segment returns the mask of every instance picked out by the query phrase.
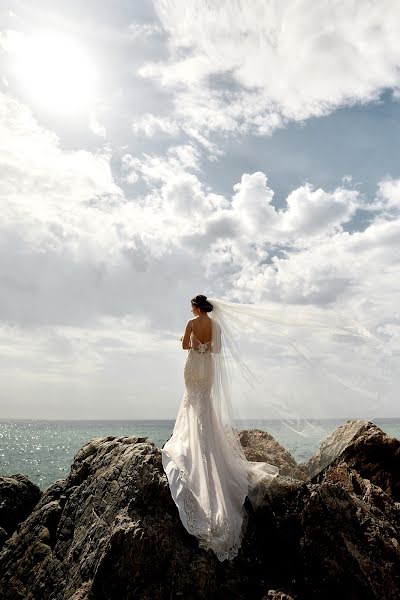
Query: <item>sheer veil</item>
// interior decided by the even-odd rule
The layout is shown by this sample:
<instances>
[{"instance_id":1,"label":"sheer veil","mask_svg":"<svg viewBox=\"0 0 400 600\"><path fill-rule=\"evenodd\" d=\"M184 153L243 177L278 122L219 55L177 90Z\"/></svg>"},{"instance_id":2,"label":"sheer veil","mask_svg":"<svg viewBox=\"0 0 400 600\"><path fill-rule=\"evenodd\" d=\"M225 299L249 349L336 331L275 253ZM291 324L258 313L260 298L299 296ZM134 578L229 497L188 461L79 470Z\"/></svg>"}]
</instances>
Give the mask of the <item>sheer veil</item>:
<instances>
[{"instance_id":1,"label":"sheer veil","mask_svg":"<svg viewBox=\"0 0 400 600\"><path fill-rule=\"evenodd\" d=\"M392 355L387 343L360 323L334 311L305 306L298 307L272 303L256 304L237 303L221 298L207 298L214 308L209 314L212 320L212 352L214 368L214 381L212 393L213 405L231 443L233 452L241 460L246 461L236 428L234 411L240 419L275 419L296 434L318 436L317 420L323 418L371 418L381 415L392 383L391 370ZM250 500L257 506L257 491L260 479L273 477L279 472L276 466L263 463L242 465L248 469L250 480Z\"/></svg>"}]
</instances>

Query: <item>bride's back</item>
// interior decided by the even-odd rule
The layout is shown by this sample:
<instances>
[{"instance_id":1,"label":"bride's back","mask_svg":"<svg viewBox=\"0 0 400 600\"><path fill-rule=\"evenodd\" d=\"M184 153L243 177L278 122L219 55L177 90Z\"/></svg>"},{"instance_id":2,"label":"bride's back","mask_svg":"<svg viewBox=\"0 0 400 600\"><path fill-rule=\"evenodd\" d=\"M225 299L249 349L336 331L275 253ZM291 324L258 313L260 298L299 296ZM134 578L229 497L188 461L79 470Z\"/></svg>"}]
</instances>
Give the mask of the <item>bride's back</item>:
<instances>
[{"instance_id":1,"label":"bride's back","mask_svg":"<svg viewBox=\"0 0 400 600\"><path fill-rule=\"evenodd\" d=\"M196 337L201 343L205 343L211 340L212 336L212 328L211 319L208 317L201 318L197 317L192 320L192 329Z\"/></svg>"}]
</instances>

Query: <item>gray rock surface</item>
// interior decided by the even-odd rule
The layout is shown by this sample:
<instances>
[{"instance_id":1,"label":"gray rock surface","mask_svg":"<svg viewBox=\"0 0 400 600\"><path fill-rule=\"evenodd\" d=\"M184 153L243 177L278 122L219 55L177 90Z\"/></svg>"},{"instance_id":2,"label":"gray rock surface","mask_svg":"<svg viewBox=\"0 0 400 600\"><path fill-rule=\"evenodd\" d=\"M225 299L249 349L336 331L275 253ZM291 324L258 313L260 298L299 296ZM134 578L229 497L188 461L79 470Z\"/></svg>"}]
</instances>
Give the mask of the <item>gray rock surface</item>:
<instances>
[{"instance_id":1,"label":"gray rock surface","mask_svg":"<svg viewBox=\"0 0 400 600\"><path fill-rule=\"evenodd\" d=\"M37 485L31 482L25 475L17 474L8 476L0 476L0 549L5 541L15 530L20 522L25 520L39 500L42 493Z\"/></svg>"},{"instance_id":2,"label":"gray rock surface","mask_svg":"<svg viewBox=\"0 0 400 600\"><path fill-rule=\"evenodd\" d=\"M334 430L321 444L319 451L313 456L302 467L312 481L323 482L327 471L341 462L345 462L363 477L380 487L396 501L400 502L400 441L387 435L376 425L372 422L364 420L351 420Z\"/></svg>"},{"instance_id":3,"label":"gray rock surface","mask_svg":"<svg viewBox=\"0 0 400 600\"><path fill-rule=\"evenodd\" d=\"M349 444L370 425L369 421L354 419L356 420L350 420L337 428L322 441L318 450L302 467L310 479L314 478L317 475L336 459Z\"/></svg>"},{"instance_id":4,"label":"gray rock surface","mask_svg":"<svg viewBox=\"0 0 400 600\"><path fill-rule=\"evenodd\" d=\"M249 524L239 555L232 561L219 562L213 553L200 550L196 538L188 534L181 523L162 468L160 449L147 437L109 437L92 439L77 453L67 479L55 482L43 494L31 513L5 543L0 555L0 597L5 600L151 600L180 598L229 599L236 598L294 600L370 600L378 598L397 600L400 596L400 506L392 493L398 483L390 465L396 458L396 447L379 428L373 434L368 426L358 440L358 459L363 472L336 457L330 466L326 465L321 483L309 482L287 475L278 475L266 493L266 501L255 513L247 501ZM368 452L367 440L373 436L375 451L381 449L389 465L370 466L371 474L391 472L390 484L387 476L380 479L385 489L365 476L366 462L361 460L362 447ZM248 452L254 439L254 452L276 464L279 454L290 462L277 445L275 459L272 452L273 442L267 438L268 449L263 453L259 433L242 432Z\"/></svg>"},{"instance_id":5,"label":"gray rock surface","mask_svg":"<svg viewBox=\"0 0 400 600\"><path fill-rule=\"evenodd\" d=\"M280 444L275 439L272 435L265 431L257 429L238 430L240 441L245 453L247 460L251 461L266 462L278 466L281 475L289 476L301 480L306 481L309 479L308 475L296 462L290 453Z\"/></svg>"}]
</instances>

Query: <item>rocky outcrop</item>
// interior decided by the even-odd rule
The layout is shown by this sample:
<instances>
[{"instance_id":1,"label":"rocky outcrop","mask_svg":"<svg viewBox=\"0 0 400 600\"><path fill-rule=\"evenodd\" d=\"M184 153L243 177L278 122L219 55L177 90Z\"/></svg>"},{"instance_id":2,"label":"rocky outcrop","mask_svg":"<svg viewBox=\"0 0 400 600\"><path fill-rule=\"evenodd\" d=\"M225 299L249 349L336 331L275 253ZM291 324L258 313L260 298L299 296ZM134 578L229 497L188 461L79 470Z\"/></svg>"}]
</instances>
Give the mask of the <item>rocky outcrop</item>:
<instances>
[{"instance_id":1,"label":"rocky outcrop","mask_svg":"<svg viewBox=\"0 0 400 600\"><path fill-rule=\"evenodd\" d=\"M7 538L12 534L19 524L25 520L39 500L42 493L37 485L33 484L25 475L18 474L9 476L0 476L0 549Z\"/></svg>"},{"instance_id":2,"label":"rocky outcrop","mask_svg":"<svg viewBox=\"0 0 400 600\"><path fill-rule=\"evenodd\" d=\"M396 464L396 447L378 427L374 433L364 422L364 430L359 423L357 436L319 472L322 481L307 481L283 474L275 478L266 492L266 501L255 513L248 502L249 524L239 555L232 561L219 562L213 553L200 550L196 538L188 534L181 523L162 468L160 449L147 437L109 437L92 439L76 454L68 479L55 482L45 491L32 512L5 543L0 555L0 597L5 600L110 600L194 598L217 599L239 598L293 600L370 600L378 598L397 600L400 596L400 506L394 495L398 481L390 464ZM277 456L271 454L272 442L267 436L268 448L262 453L262 434L241 432L250 457L259 456L277 465L279 453L289 465L290 459L277 447ZM388 465L369 465L374 481L366 477L370 456L363 461L361 455L363 443L368 453L367 438L375 438L375 452L380 438ZM343 458L352 444L359 448L358 460L349 465ZM385 473L381 480L385 490L378 484L378 473ZM250 452L252 438L254 442L254 455Z\"/></svg>"},{"instance_id":3,"label":"rocky outcrop","mask_svg":"<svg viewBox=\"0 0 400 600\"><path fill-rule=\"evenodd\" d=\"M306 482L309 478L308 474L298 465L293 457L282 445L278 443L272 435L265 431L258 429L251 429L249 430L239 430L238 435L246 457L250 461L265 462L276 465L279 469L281 475L289 476Z\"/></svg>"},{"instance_id":4,"label":"rocky outcrop","mask_svg":"<svg viewBox=\"0 0 400 600\"><path fill-rule=\"evenodd\" d=\"M337 458L342 452L362 431L365 427L370 425L370 422L362 420L351 420L340 426L330 434L322 441L318 450L307 462L301 465L309 478L312 479L321 472Z\"/></svg>"},{"instance_id":5,"label":"rocky outcrop","mask_svg":"<svg viewBox=\"0 0 400 600\"><path fill-rule=\"evenodd\" d=\"M362 476L381 488L396 501L400 502L400 441L387 435L372 422L361 420L352 420L339 427L328 436L321 444L317 453L308 460L302 467L313 482L324 482L328 470L344 462Z\"/></svg>"}]
</instances>

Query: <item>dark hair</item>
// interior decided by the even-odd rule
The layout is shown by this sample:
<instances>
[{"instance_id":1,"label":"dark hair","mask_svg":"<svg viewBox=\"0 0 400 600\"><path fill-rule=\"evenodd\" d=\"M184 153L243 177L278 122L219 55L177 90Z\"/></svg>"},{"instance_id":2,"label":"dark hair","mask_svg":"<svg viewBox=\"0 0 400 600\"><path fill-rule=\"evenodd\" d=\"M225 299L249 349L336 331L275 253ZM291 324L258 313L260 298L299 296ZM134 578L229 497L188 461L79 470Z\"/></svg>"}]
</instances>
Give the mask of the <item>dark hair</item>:
<instances>
[{"instance_id":1,"label":"dark hair","mask_svg":"<svg viewBox=\"0 0 400 600\"><path fill-rule=\"evenodd\" d=\"M206 312L210 312L214 309L213 308L212 304L208 301L206 296L200 294L191 299L191 304L197 307Z\"/></svg>"}]
</instances>

